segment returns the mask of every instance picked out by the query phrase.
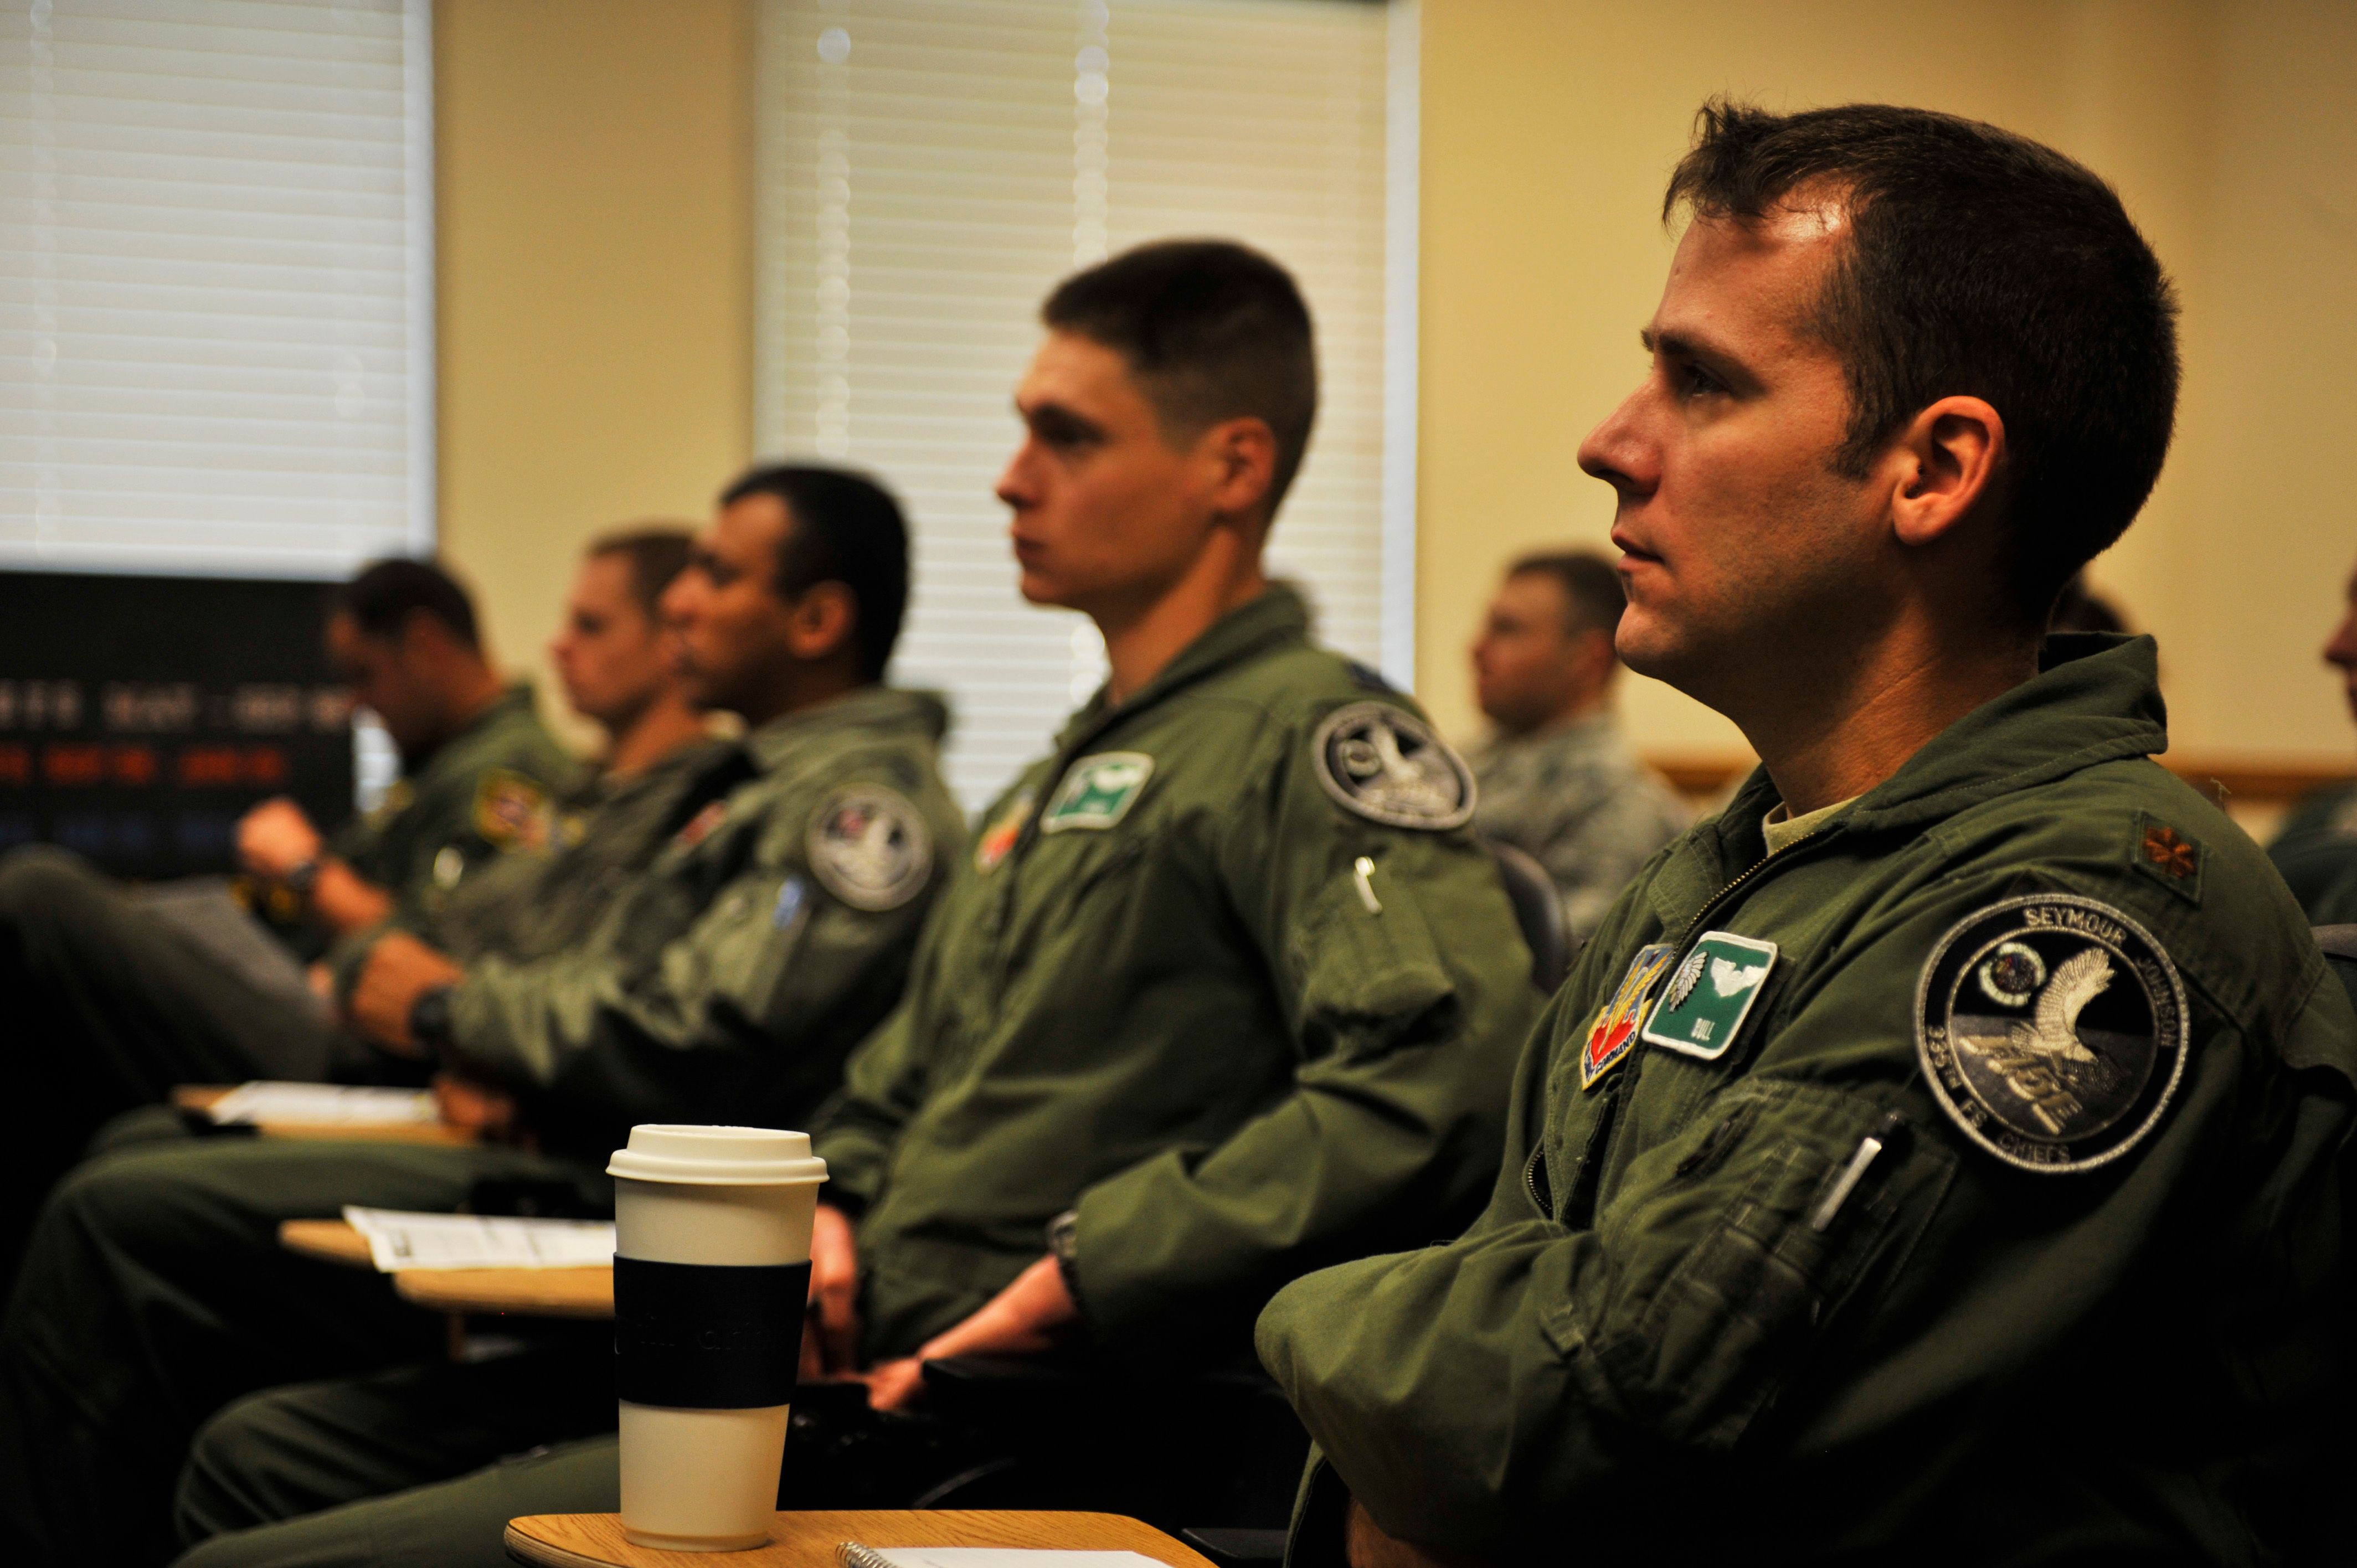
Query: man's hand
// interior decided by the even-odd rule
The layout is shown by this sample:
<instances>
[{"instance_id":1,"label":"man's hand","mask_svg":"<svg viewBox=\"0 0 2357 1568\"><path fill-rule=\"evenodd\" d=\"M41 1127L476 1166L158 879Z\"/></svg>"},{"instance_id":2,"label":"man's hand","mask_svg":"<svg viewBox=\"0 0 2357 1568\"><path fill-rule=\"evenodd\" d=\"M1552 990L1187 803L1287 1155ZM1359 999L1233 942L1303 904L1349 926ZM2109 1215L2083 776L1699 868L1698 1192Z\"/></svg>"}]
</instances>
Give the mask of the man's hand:
<instances>
[{"instance_id":1,"label":"man's hand","mask_svg":"<svg viewBox=\"0 0 2357 1568\"><path fill-rule=\"evenodd\" d=\"M367 1039L395 1054L412 1057L422 1055L422 1047L410 1036L410 1013L419 996L438 986L460 983L466 972L453 961L405 931L391 931L375 940L364 960L348 1007L348 1023Z\"/></svg>"},{"instance_id":2,"label":"man's hand","mask_svg":"<svg viewBox=\"0 0 2357 1568\"><path fill-rule=\"evenodd\" d=\"M1433 1552L1385 1534L1372 1520L1354 1498L1350 1505L1345 1530L1346 1554L1350 1568L1481 1568L1474 1560L1458 1555Z\"/></svg>"},{"instance_id":3,"label":"man's hand","mask_svg":"<svg viewBox=\"0 0 2357 1568\"><path fill-rule=\"evenodd\" d=\"M852 1222L838 1208L821 1203L815 1211L811 1250L810 1302L813 1314L806 1338L805 1367L823 1376L856 1370L858 1344L856 1244Z\"/></svg>"},{"instance_id":4,"label":"man's hand","mask_svg":"<svg viewBox=\"0 0 2357 1568\"><path fill-rule=\"evenodd\" d=\"M1079 1309L1067 1288L1057 1259L1043 1256L971 1316L920 1348L916 1357L878 1366L868 1376L871 1406L878 1410L896 1410L914 1402L922 1392L921 1361L971 1354L1033 1355L1049 1349L1080 1317Z\"/></svg>"},{"instance_id":5,"label":"man's hand","mask_svg":"<svg viewBox=\"0 0 2357 1568\"><path fill-rule=\"evenodd\" d=\"M517 1105L511 1096L498 1087L447 1069L436 1075L432 1087L439 1114L446 1124L493 1140L507 1137L516 1127Z\"/></svg>"},{"instance_id":6,"label":"man's hand","mask_svg":"<svg viewBox=\"0 0 2357 1568\"><path fill-rule=\"evenodd\" d=\"M286 797L276 797L255 805L239 822L236 834L239 861L253 875L281 882L298 866L319 858L324 842L301 808Z\"/></svg>"}]
</instances>

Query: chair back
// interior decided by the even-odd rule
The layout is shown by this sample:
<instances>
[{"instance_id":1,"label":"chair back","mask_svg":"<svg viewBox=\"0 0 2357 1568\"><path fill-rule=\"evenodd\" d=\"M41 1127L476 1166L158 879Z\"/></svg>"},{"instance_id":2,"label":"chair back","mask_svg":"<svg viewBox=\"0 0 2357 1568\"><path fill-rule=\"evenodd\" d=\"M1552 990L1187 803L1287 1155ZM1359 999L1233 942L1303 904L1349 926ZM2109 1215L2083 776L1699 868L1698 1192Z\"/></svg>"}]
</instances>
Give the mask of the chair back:
<instances>
[{"instance_id":1,"label":"chair back","mask_svg":"<svg viewBox=\"0 0 2357 1568\"><path fill-rule=\"evenodd\" d=\"M2357 923L2318 926L2314 929L2315 938L2329 961L2329 965L2348 991L2353 1004L2357 1004Z\"/></svg>"},{"instance_id":2,"label":"chair back","mask_svg":"<svg viewBox=\"0 0 2357 1568\"><path fill-rule=\"evenodd\" d=\"M1568 930L1559 896L1550 877L1533 856L1511 845L1492 840L1484 844L1496 864L1522 933L1533 955L1532 978L1540 990L1551 996L1565 982L1577 946Z\"/></svg>"}]
</instances>

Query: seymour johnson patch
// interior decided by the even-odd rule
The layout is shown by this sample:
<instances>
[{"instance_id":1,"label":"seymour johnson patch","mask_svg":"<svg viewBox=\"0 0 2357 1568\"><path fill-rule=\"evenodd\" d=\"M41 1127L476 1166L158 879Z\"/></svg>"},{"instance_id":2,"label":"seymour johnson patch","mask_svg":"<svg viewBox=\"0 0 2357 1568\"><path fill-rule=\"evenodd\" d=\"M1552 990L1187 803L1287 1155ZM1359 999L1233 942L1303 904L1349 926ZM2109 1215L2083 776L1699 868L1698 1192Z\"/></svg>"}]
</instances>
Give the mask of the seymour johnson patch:
<instances>
[{"instance_id":1,"label":"seymour johnson patch","mask_svg":"<svg viewBox=\"0 0 2357 1568\"><path fill-rule=\"evenodd\" d=\"M2003 900L1964 918L1943 938L1921 973L1917 1000L1919 1053L1927 1079L1945 1112L1971 1140L2003 1161L2026 1170L2057 1173L2095 1168L2126 1154L2158 1124L2180 1081L2190 1038L2182 981L2164 950L2142 927L2113 907L2074 895L2040 894Z\"/></svg>"},{"instance_id":2,"label":"seymour johnson patch","mask_svg":"<svg viewBox=\"0 0 2357 1568\"><path fill-rule=\"evenodd\" d=\"M827 890L847 906L870 912L888 911L906 904L925 886L933 862L930 833L916 809L897 791L874 784L852 784L836 790L813 816L806 837L806 851L813 875Z\"/></svg>"},{"instance_id":3,"label":"seymour johnson patch","mask_svg":"<svg viewBox=\"0 0 2357 1568\"><path fill-rule=\"evenodd\" d=\"M539 849L546 847L550 834L551 803L547 791L534 779L503 768L486 770L479 782L473 806L473 820L477 832L487 842L501 849Z\"/></svg>"},{"instance_id":4,"label":"seymour johnson patch","mask_svg":"<svg viewBox=\"0 0 2357 1568\"><path fill-rule=\"evenodd\" d=\"M1645 1007L1675 955L1675 946L1667 942L1645 945L1635 955L1608 1005L1596 1016L1583 1045L1580 1060L1581 1085L1583 1091L1594 1086L1634 1047Z\"/></svg>"},{"instance_id":5,"label":"seymour johnson patch","mask_svg":"<svg viewBox=\"0 0 2357 1568\"><path fill-rule=\"evenodd\" d=\"M1458 827L1470 819L1475 806L1475 784L1468 766L1431 728L1415 715L1390 703L1361 701L1329 713L1314 736L1313 751L1318 779L1329 794L1351 811L1388 826L1437 831Z\"/></svg>"}]
</instances>

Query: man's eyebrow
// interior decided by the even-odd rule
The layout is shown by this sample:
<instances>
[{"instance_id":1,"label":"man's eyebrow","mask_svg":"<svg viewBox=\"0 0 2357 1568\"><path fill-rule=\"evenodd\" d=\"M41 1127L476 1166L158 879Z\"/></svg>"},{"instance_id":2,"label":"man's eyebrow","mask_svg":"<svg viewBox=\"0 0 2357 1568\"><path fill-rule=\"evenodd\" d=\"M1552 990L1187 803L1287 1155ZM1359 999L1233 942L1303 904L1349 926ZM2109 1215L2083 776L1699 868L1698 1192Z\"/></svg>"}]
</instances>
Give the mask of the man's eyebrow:
<instances>
[{"instance_id":1,"label":"man's eyebrow","mask_svg":"<svg viewBox=\"0 0 2357 1568\"><path fill-rule=\"evenodd\" d=\"M1101 436L1105 433L1103 427L1064 404L1051 401L1042 401L1027 408L1018 398L1015 403L1015 412L1028 426L1061 435Z\"/></svg>"},{"instance_id":2,"label":"man's eyebrow","mask_svg":"<svg viewBox=\"0 0 2357 1568\"><path fill-rule=\"evenodd\" d=\"M1657 331L1648 327L1641 329L1641 343L1651 353L1676 360L1697 362L1729 379L1755 380L1742 359L1728 350L1679 330Z\"/></svg>"}]
</instances>

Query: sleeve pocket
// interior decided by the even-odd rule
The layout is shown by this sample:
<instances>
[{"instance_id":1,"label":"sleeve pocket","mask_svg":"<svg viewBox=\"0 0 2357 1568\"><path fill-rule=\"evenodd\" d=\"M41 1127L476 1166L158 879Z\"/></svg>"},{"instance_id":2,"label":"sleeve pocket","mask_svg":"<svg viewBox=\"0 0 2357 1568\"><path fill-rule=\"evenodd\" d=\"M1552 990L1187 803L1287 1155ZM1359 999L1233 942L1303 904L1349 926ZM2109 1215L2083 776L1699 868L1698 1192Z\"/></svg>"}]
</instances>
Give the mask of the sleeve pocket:
<instances>
[{"instance_id":1,"label":"sleeve pocket","mask_svg":"<svg viewBox=\"0 0 2357 1568\"><path fill-rule=\"evenodd\" d=\"M1290 956L1299 989L1300 1035L1310 1057L1367 1058L1443 1034L1451 1026L1456 1009L1455 986L1438 955L1428 924L1414 897L1399 879L1383 886L1380 913L1369 910L1352 876L1346 871L1312 902L1299 926Z\"/></svg>"}]
</instances>

